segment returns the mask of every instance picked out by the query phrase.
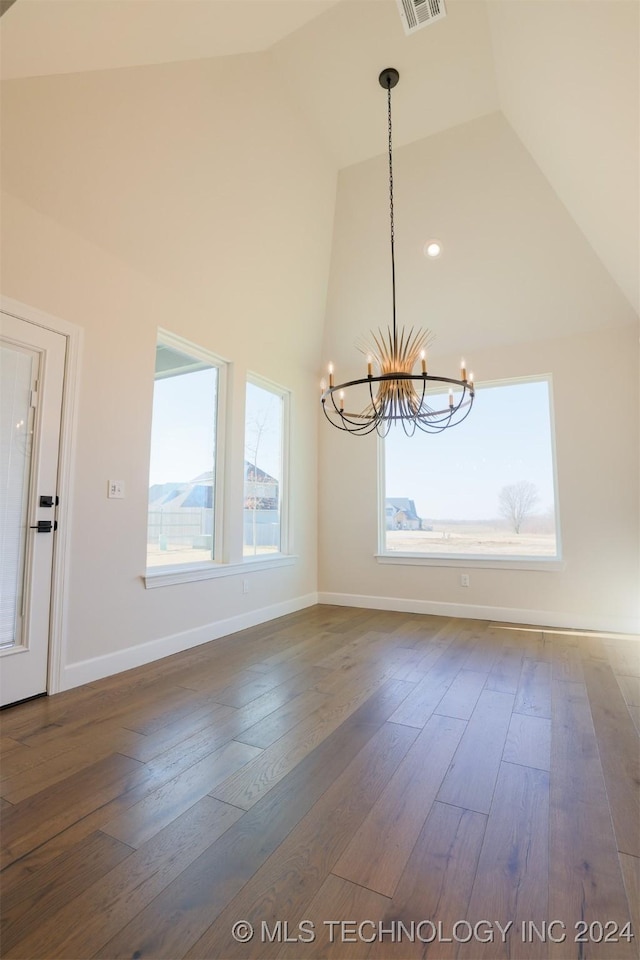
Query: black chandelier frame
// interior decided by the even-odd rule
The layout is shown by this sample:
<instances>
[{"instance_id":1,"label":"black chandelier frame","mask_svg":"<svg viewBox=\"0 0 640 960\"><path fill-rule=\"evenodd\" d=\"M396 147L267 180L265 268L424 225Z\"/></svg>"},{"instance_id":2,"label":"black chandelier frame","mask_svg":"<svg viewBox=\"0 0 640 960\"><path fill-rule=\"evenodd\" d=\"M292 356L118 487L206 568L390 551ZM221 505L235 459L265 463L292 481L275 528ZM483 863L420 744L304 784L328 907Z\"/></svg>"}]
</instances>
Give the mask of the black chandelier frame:
<instances>
[{"instance_id":1,"label":"black chandelier frame","mask_svg":"<svg viewBox=\"0 0 640 960\"><path fill-rule=\"evenodd\" d=\"M451 426L459 424L470 414L476 389L471 381L426 374L407 374L389 373L357 379L331 386L323 390L321 398L324 414L333 426L355 435L366 435L376 430L381 437L386 436L393 424L400 423L409 437L418 429L426 433L439 433ZM373 388L374 384L397 383L402 381L419 381L423 388L413 394L418 405L417 410L412 410L413 405L400 399L390 411L378 404ZM460 399L439 410L429 408L426 398L433 392L427 389L427 383L456 386L462 389ZM348 387L367 386L373 415L345 411L342 394ZM336 404L336 394L340 400Z\"/></svg>"}]
</instances>

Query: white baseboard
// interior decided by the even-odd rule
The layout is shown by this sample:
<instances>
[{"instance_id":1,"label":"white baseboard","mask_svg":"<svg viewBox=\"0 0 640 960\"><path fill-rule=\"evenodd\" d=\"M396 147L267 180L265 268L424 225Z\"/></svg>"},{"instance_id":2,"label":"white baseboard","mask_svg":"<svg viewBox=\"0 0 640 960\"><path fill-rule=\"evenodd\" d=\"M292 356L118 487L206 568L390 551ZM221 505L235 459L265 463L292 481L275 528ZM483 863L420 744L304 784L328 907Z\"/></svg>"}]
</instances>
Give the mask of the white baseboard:
<instances>
[{"instance_id":1,"label":"white baseboard","mask_svg":"<svg viewBox=\"0 0 640 960\"><path fill-rule=\"evenodd\" d=\"M303 609L318 604L318 597L316 592L290 600L285 601L158 639L101 656L66 665L63 669L60 690L66 690L152 662L162 658Z\"/></svg>"},{"instance_id":2,"label":"white baseboard","mask_svg":"<svg viewBox=\"0 0 640 960\"><path fill-rule=\"evenodd\" d=\"M421 600L321 592L312 593L141 644L98 657L66 665L62 671L60 690L66 690L149 663L165 657L320 603L325 604L483 620L602 632L637 634L640 630L640 624L632 618L596 618L552 612Z\"/></svg>"},{"instance_id":3,"label":"white baseboard","mask_svg":"<svg viewBox=\"0 0 640 960\"><path fill-rule=\"evenodd\" d=\"M486 620L511 623L517 623L547 627L628 634L637 634L640 630L640 623L632 617L591 617L578 614L566 614L555 611L531 610L412 599L320 592L318 596L318 603L412 613L427 614L466 619Z\"/></svg>"}]
</instances>

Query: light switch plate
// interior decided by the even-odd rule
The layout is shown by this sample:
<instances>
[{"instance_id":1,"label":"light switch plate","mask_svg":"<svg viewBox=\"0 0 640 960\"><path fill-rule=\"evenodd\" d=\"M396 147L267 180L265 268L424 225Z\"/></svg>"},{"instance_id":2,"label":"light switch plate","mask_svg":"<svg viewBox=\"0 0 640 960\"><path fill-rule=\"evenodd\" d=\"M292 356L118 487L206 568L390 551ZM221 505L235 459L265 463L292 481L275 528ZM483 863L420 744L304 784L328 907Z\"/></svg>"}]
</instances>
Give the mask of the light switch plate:
<instances>
[{"instance_id":1,"label":"light switch plate","mask_svg":"<svg viewBox=\"0 0 640 960\"><path fill-rule=\"evenodd\" d=\"M122 481L116 480L108 480L108 498L119 499L124 498L124 485Z\"/></svg>"}]
</instances>

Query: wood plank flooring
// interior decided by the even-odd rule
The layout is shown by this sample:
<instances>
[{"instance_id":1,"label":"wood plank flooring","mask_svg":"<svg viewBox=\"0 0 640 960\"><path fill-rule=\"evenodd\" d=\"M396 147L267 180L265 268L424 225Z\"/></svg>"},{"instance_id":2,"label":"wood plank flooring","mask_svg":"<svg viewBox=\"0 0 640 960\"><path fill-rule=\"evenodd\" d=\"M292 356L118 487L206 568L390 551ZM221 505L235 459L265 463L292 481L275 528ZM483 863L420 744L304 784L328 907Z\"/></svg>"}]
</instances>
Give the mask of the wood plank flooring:
<instances>
[{"instance_id":1,"label":"wood plank flooring","mask_svg":"<svg viewBox=\"0 0 640 960\"><path fill-rule=\"evenodd\" d=\"M2 761L0 788L2 883L0 936L3 957L33 960L290 958L407 960L411 958L624 960L640 956L640 747L640 640L483 622L325 606L318 606L66 693L19 705L0 713Z\"/></svg>"}]
</instances>

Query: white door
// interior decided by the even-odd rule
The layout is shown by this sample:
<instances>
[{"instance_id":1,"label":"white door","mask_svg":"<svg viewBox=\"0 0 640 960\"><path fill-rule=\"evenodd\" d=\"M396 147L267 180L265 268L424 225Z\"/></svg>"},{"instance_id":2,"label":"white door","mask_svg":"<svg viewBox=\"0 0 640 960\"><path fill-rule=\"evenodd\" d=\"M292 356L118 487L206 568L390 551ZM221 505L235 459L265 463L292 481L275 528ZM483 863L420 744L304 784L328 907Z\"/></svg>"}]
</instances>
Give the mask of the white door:
<instances>
[{"instance_id":1,"label":"white door","mask_svg":"<svg viewBox=\"0 0 640 960\"><path fill-rule=\"evenodd\" d=\"M57 485L66 337L39 326L3 313L0 317L0 704L4 706L46 692L48 663L52 576L56 525Z\"/></svg>"}]
</instances>

